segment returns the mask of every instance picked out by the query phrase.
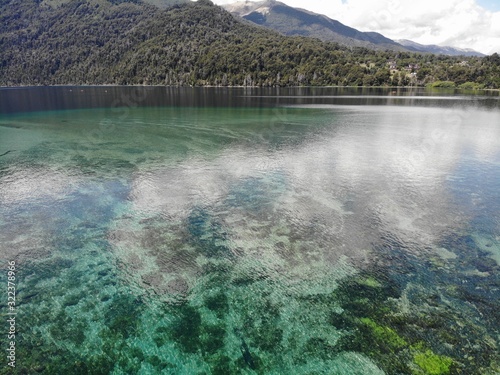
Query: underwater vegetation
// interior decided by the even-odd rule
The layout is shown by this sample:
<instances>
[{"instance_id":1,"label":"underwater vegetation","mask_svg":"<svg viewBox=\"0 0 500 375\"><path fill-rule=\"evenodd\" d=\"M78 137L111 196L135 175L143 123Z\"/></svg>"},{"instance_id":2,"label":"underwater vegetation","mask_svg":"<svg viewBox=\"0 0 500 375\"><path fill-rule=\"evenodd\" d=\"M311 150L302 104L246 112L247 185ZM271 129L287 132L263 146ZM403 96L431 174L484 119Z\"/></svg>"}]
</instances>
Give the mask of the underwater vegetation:
<instances>
[{"instance_id":1,"label":"underwater vegetation","mask_svg":"<svg viewBox=\"0 0 500 375\"><path fill-rule=\"evenodd\" d=\"M456 185L456 196L444 189L438 193L459 207L422 210L434 205L434 179L423 193L419 184L414 191L406 179L389 181L386 168L380 173L383 183L373 177L374 167L371 156L352 169L353 155L341 156L344 144L354 151L387 133L391 144L413 142L384 124L381 134L374 130L372 107L359 110L350 108L333 116L324 110L321 122L339 136L332 141L324 128L317 136L307 124L319 121L312 115L294 116L297 125L287 126L286 117L264 147L251 143L256 132L241 111L211 111L216 125L189 118L196 109L179 110L171 125L161 121L169 112L156 112L149 118L136 115L114 135L99 137L74 153L68 152L80 136L54 119L58 131L25 140L26 147L0 156L0 247L18 263L17 368L0 367L0 374L139 374L182 374L499 375L500 285L498 222L492 219L499 207L486 202L498 192L496 180L481 180L485 193L475 186L480 176L473 174L472 182L451 176L447 183ZM402 206L376 189L394 184L403 191ZM44 130L35 116L21 129L6 127L21 134ZM85 128L89 113L79 116L74 129ZM260 131L269 112L251 121ZM441 224L442 210L457 217ZM375 155L387 148L372 143ZM399 107L402 118L414 112ZM385 119L396 115L391 113L374 113ZM0 284L6 285L6 274L0 271ZM95 130L101 117L92 118ZM62 142L52 140L57 132ZM446 170L435 174L448 177ZM0 300L2 313L7 305Z\"/></svg>"},{"instance_id":2,"label":"underwater vegetation","mask_svg":"<svg viewBox=\"0 0 500 375\"><path fill-rule=\"evenodd\" d=\"M132 275L148 265L124 271L112 245L101 236L114 214L109 205L93 201L91 192L102 189L87 189L88 193L77 194L66 204L78 219L70 232L63 222L59 230L72 235L53 237L52 242L60 251L22 262L23 286L19 289L20 317L17 354L20 365L13 371L3 368L0 374L239 374L297 373L450 375L455 374L497 374L499 368L498 335L498 300L490 297L499 291L498 265L490 261L478 240L469 235L444 237L442 245L454 251L443 258L428 255L416 256L394 243L374 244L372 262L363 268L351 266L345 259L333 264L314 263L313 243L284 230L270 227L284 224L278 221L260 221L267 233L277 233L276 257L266 263L252 252L234 248L233 233L228 229L226 221L208 208L193 207L181 226L157 217L130 224L130 230L145 232L138 242L148 251L143 256L143 264L151 258L158 276L175 272L178 288L164 289L163 294L182 292L182 298L162 299L148 291L156 286L154 277L147 283L135 282ZM307 249L313 256L300 261L306 263L306 276L280 268L276 273L277 263L290 267L302 267L301 262L279 263L281 255L287 260L296 249ZM110 203L126 189L120 184L107 183L101 191L108 191ZM84 220L98 215L102 218L101 224L87 225ZM265 190L261 187L257 192L258 199L268 205ZM242 200L252 210L256 206L249 195ZM480 277L470 273L471 266L483 272ZM261 217L252 215L247 224Z\"/></svg>"},{"instance_id":3,"label":"underwater vegetation","mask_svg":"<svg viewBox=\"0 0 500 375\"><path fill-rule=\"evenodd\" d=\"M330 315L332 324L347 333L337 341L336 350L358 351L373 359L387 374L497 374L499 367L499 358L498 344L493 333L498 331L498 327L478 325L486 313L490 313L491 322L497 321L494 310L498 309L498 301L481 297L481 290L485 288L495 291L498 286L498 273L492 273L488 276L467 278L462 274L457 276L468 280L458 284L454 278L458 275L446 273L447 277L443 277L442 271L445 265L441 263L439 268L430 267L424 262L418 261L393 248L391 252L393 267L376 270L376 261L372 270L366 270L342 282L333 294L341 307L341 312ZM458 264L467 264L463 259L470 258L478 246L468 238L453 237ZM433 284L418 285L416 281L424 276ZM394 269L406 269L412 271L404 274L396 273ZM383 264L384 254L381 250L379 263Z\"/></svg>"},{"instance_id":4,"label":"underwater vegetation","mask_svg":"<svg viewBox=\"0 0 500 375\"><path fill-rule=\"evenodd\" d=\"M495 339L466 311L459 309L460 305L449 301L471 296L458 286L441 288L439 284L424 288L413 281L418 272L418 262L413 264L415 274L396 277L394 271L373 266L337 280L337 286L330 292L312 292L315 284L306 282L292 295L281 294L287 287L286 282L261 278L241 278L241 259L227 256L225 251L207 252L199 281L184 300L177 303L158 303L149 297L138 295L125 285L104 259L93 257L90 250L86 266L94 269L94 275L81 271L82 262L59 257L33 262L23 268L27 282L26 289L20 291L24 304L38 307L23 309L18 355L23 364L13 372L19 374L151 374L160 373L265 374L280 371L301 374L325 373L328 368L337 373L363 373L344 367L350 357L345 353L358 353L362 371L382 371L387 374L437 375L458 374L498 374L498 352ZM198 212L190 217L194 246L212 246L211 239L221 230L218 225L205 226L209 217ZM469 299L468 304L496 304L479 298ZM60 285L53 293L47 292L46 287L51 282ZM409 260L401 253L398 261L401 266ZM197 243L197 235L209 240ZM0 373L9 374L11 370L2 369Z\"/></svg>"}]
</instances>

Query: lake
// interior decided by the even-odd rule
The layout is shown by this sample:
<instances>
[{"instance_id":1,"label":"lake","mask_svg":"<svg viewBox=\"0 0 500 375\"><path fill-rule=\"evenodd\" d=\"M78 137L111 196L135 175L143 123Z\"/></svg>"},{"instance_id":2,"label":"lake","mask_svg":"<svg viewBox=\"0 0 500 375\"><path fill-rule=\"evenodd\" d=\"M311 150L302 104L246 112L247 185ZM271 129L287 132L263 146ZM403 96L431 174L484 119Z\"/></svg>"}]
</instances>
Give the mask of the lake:
<instances>
[{"instance_id":1,"label":"lake","mask_svg":"<svg viewBox=\"0 0 500 375\"><path fill-rule=\"evenodd\" d=\"M1 300L3 350L15 344L15 369L4 356L0 374L385 374L500 374L500 98L497 91L483 94L400 89L313 88L285 89L125 87L41 87L0 89L0 280L4 293ZM15 337L7 339L12 315L15 319ZM8 303L7 290L15 293L15 304Z\"/></svg>"}]
</instances>

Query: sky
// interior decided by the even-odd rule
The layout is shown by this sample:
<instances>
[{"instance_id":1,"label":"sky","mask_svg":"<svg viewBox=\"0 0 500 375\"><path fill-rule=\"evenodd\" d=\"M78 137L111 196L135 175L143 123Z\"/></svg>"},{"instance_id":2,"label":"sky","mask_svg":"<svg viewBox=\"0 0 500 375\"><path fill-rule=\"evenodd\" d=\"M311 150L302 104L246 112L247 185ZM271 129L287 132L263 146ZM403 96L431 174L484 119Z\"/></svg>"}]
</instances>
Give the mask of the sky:
<instances>
[{"instance_id":1,"label":"sky","mask_svg":"<svg viewBox=\"0 0 500 375\"><path fill-rule=\"evenodd\" d=\"M433 44L463 48L471 48L485 54L500 53L500 0L278 0L290 6L306 9L317 13L324 14L331 18L362 31L376 31L392 39L408 39L421 44ZM212 0L217 4L221 5L235 2L235 0Z\"/></svg>"}]
</instances>

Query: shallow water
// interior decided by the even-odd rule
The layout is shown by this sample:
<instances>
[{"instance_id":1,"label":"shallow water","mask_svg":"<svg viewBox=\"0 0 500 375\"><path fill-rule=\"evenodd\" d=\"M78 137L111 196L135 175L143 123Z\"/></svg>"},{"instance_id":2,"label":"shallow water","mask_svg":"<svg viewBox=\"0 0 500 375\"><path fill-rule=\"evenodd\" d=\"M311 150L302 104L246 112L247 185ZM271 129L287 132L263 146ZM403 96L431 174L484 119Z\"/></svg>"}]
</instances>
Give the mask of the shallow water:
<instances>
[{"instance_id":1,"label":"shallow water","mask_svg":"<svg viewBox=\"0 0 500 375\"><path fill-rule=\"evenodd\" d=\"M0 143L0 259L17 262L16 373L75 374L225 374L500 374L499 340L500 184L500 102L498 96L443 95L421 91L276 90L56 87L52 88L1 90ZM7 284L7 265L0 275L2 284ZM6 296L0 308L6 311ZM11 373L7 366L0 373Z\"/></svg>"}]
</instances>

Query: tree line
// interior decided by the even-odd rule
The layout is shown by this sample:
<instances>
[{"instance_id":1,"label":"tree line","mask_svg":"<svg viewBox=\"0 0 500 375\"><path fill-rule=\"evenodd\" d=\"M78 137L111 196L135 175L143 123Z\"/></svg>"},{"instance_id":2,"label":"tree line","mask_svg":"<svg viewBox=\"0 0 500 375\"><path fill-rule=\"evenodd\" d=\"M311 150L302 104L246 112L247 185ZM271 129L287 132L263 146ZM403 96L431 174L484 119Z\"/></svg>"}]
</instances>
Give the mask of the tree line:
<instances>
[{"instance_id":1,"label":"tree line","mask_svg":"<svg viewBox=\"0 0 500 375\"><path fill-rule=\"evenodd\" d=\"M353 48L310 38L285 36L238 19L208 0L174 5L165 10L141 1L71 0L54 5L38 0L0 0L0 86L34 85L92 85L96 84L141 85L294 86L316 85L363 86L411 86L438 85L443 81L454 87L500 89L500 57L496 54L485 57L460 57L392 51L377 51L361 47Z\"/></svg>"}]
</instances>

